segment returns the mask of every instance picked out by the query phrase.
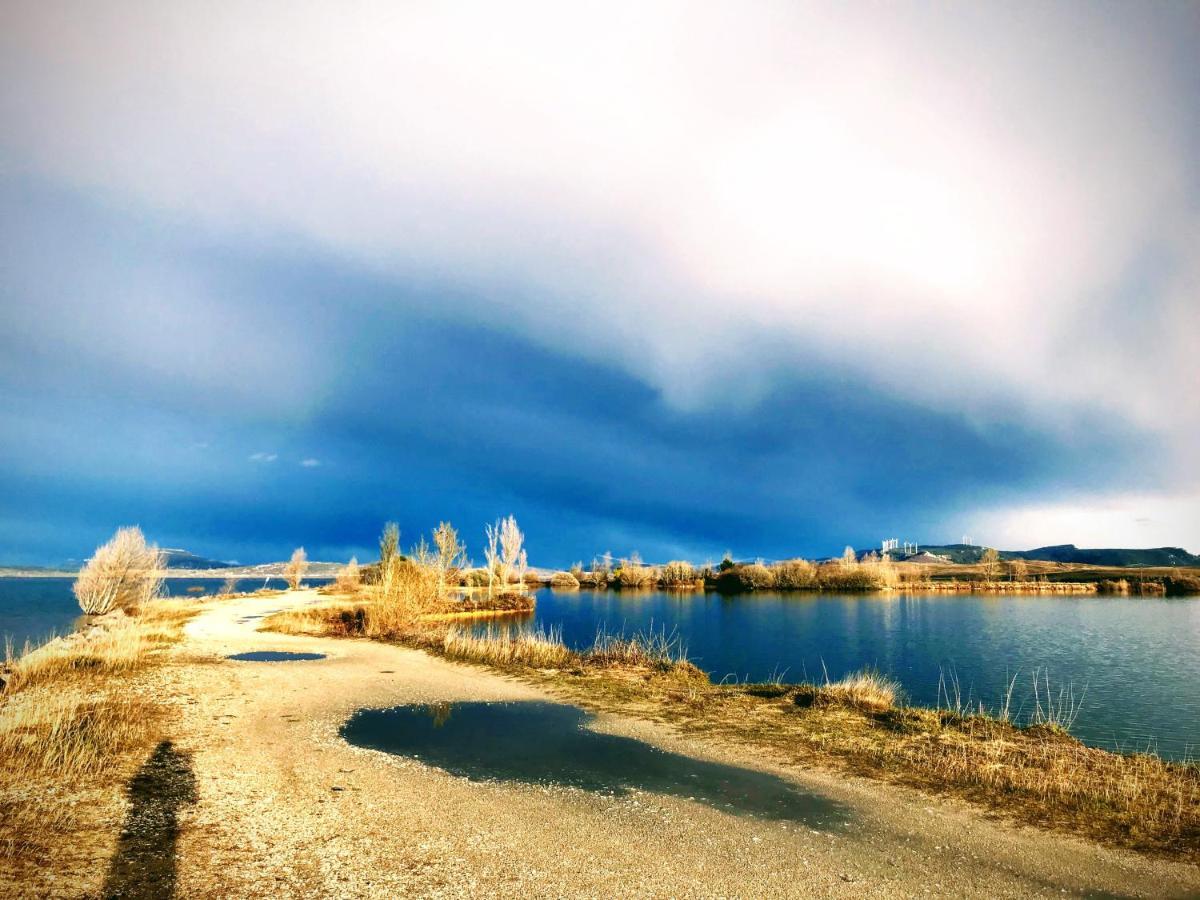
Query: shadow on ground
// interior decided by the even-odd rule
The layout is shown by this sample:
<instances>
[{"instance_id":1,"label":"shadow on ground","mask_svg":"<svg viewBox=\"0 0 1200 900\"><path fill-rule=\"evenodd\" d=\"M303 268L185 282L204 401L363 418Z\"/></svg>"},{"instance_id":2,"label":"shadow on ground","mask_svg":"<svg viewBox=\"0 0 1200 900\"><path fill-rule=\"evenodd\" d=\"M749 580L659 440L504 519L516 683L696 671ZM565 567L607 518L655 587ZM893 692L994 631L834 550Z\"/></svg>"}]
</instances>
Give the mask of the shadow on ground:
<instances>
[{"instance_id":1,"label":"shadow on ground","mask_svg":"<svg viewBox=\"0 0 1200 900\"><path fill-rule=\"evenodd\" d=\"M161 742L128 785L130 808L102 892L103 898L137 898L141 900L174 897L177 878L176 863L179 808L196 801L195 781L189 757L175 749L170 741Z\"/></svg>"}]
</instances>

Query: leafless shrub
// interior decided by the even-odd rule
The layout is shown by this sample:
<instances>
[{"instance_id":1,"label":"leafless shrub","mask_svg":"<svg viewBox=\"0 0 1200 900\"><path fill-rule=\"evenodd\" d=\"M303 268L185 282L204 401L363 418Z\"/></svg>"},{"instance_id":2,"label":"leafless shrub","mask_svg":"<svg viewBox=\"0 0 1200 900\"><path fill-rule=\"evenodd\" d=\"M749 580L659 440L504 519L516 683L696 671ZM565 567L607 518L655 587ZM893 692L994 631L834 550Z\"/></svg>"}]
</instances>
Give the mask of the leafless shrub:
<instances>
[{"instance_id":1,"label":"leafless shrub","mask_svg":"<svg viewBox=\"0 0 1200 900\"><path fill-rule=\"evenodd\" d=\"M623 588L639 588L651 585L657 580L657 571L652 567L643 565L639 554L635 552L626 560L622 560L619 568L615 573L618 584Z\"/></svg>"},{"instance_id":2,"label":"leafless shrub","mask_svg":"<svg viewBox=\"0 0 1200 900\"><path fill-rule=\"evenodd\" d=\"M298 589L308 568L308 561L306 552L303 547L299 547L293 553L288 563L284 569L284 577L292 591Z\"/></svg>"},{"instance_id":3,"label":"leafless shrub","mask_svg":"<svg viewBox=\"0 0 1200 900\"><path fill-rule=\"evenodd\" d=\"M560 590L576 590L580 588L580 583L578 579L572 572L561 571L555 573L551 579L551 587Z\"/></svg>"},{"instance_id":4,"label":"leafless shrub","mask_svg":"<svg viewBox=\"0 0 1200 900\"><path fill-rule=\"evenodd\" d=\"M775 578L776 587L782 590L808 590L818 587L817 578L817 569L812 563L802 559L782 561L773 567Z\"/></svg>"},{"instance_id":5,"label":"leafless shrub","mask_svg":"<svg viewBox=\"0 0 1200 900\"><path fill-rule=\"evenodd\" d=\"M1015 558L1009 564L1009 571L1010 577L1013 581L1024 582L1028 577L1029 566L1025 559L1019 558Z\"/></svg>"},{"instance_id":6,"label":"leafless shrub","mask_svg":"<svg viewBox=\"0 0 1200 900\"><path fill-rule=\"evenodd\" d=\"M102 615L118 608L133 609L160 594L164 578L164 558L156 545L147 545L139 527L125 527L118 530L110 541L98 548L93 556L82 568L73 586L73 591L84 613L91 616Z\"/></svg>"},{"instance_id":7,"label":"leafless shrub","mask_svg":"<svg viewBox=\"0 0 1200 900\"><path fill-rule=\"evenodd\" d=\"M352 557L346 566L340 569L335 580L335 587L338 592L356 594L361 588L361 578L360 569L356 557Z\"/></svg>"},{"instance_id":8,"label":"leafless shrub","mask_svg":"<svg viewBox=\"0 0 1200 900\"><path fill-rule=\"evenodd\" d=\"M456 577L459 570L466 566L466 546L460 542L457 530L448 522L441 522L433 532L434 550L434 563L437 573L439 590L444 594L452 577Z\"/></svg>"},{"instance_id":9,"label":"leafless shrub","mask_svg":"<svg viewBox=\"0 0 1200 900\"><path fill-rule=\"evenodd\" d=\"M739 568L739 574L744 585L750 590L768 590L776 586L775 572L760 563L752 563Z\"/></svg>"},{"instance_id":10,"label":"leafless shrub","mask_svg":"<svg viewBox=\"0 0 1200 900\"><path fill-rule=\"evenodd\" d=\"M669 587L680 587L694 585L700 577L690 562L674 560L662 567L660 574L660 580L663 585Z\"/></svg>"},{"instance_id":11,"label":"leafless shrub","mask_svg":"<svg viewBox=\"0 0 1200 900\"><path fill-rule=\"evenodd\" d=\"M225 578L219 591L218 596L228 597L234 595L237 591L238 578L231 576Z\"/></svg>"},{"instance_id":12,"label":"leafless shrub","mask_svg":"<svg viewBox=\"0 0 1200 900\"><path fill-rule=\"evenodd\" d=\"M995 580L1000 568L1000 561L999 552L994 548L985 548L981 557L981 566L985 579L990 582Z\"/></svg>"}]
</instances>

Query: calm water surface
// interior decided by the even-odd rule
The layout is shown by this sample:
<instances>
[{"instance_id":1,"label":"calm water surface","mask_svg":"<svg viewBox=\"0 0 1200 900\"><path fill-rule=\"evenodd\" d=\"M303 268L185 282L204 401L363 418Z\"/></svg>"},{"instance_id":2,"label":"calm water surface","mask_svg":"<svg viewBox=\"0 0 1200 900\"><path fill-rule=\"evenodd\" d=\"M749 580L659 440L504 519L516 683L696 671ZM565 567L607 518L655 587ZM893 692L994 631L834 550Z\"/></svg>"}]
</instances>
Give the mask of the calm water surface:
<instances>
[{"instance_id":1,"label":"calm water surface","mask_svg":"<svg viewBox=\"0 0 1200 900\"><path fill-rule=\"evenodd\" d=\"M1129 751L1150 749L1174 759L1200 757L1200 599L957 595L880 596L872 595L755 594L731 597L703 593L538 591L536 612L519 623L557 627L569 646L589 646L599 629L629 633L651 629L677 633L691 659L714 677L761 680L781 675L786 681L831 678L871 666L898 679L913 703L938 705L940 676L957 675L962 694L993 708L1000 703L1010 677L1017 676L1012 709L1026 717L1033 708L1032 677L1035 670L1048 673L1055 693L1068 684L1083 701L1072 732L1090 744ZM11 636L16 646L70 630L78 615L68 579L0 579L0 636ZM222 579L168 579L167 590L178 597L196 586L215 594ZM239 591L263 587L262 579L239 581Z\"/></svg>"},{"instance_id":2,"label":"calm water surface","mask_svg":"<svg viewBox=\"0 0 1200 900\"><path fill-rule=\"evenodd\" d=\"M671 753L632 738L595 731L589 726L593 716L570 705L535 702L469 702L359 710L342 726L341 735L353 745L414 757L460 776L478 780L496 779L547 785L564 785L617 796L643 791L678 796L727 811L771 820L801 822L813 829L833 829L845 821L845 810L827 799L803 791L774 775Z\"/></svg>"},{"instance_id":3,"label":"calm water surface","mask_svg":"<svg viewBox=\"0 0 1200 900\"><path fill-rule=\"evenodd\" d=\"M9 638L18 652L27 641L36 645L55 635L60 635L73 630L80 616L80 610L71 590L73 578L0 578L0 643ZM164 589L168 596L210 595L218 592L224 583L224 578L167 578ZM264 587L264 578L239 579L237 591L252 591ZM282 578L266 579L268 587L283 588L286 584ZM326 584L330 578L305 579L305 584Z\"/></svg>"},{"instance_id":4,"label":"calm water surface","mask_svg":"<svg viewBox=\"0 0 1200 900\"><path fill-rule=\"evenodd\" d=\"M1027 717L1033 710L1033 672L1048 673L1056 698L1060 688L1070 684L1082 705L1072 733L1094 745L1131 751L1151 749L1174 759L1200 756L1200 599L955 595L830 595L765 593L730 597L703 593L556 591L543 590L538 592L536 612L523 623L560 627L564 641L577 648L591 644L599 628L629 633L651 629L677 633L687 648L689 658L715 678L762 680L781 675L788 681L833 679L867 666L898 678L912 703L938 705L940 676L957 675L962 695L996 708L1014 674L1013 711Z\"/></svg>"}]
</instances>

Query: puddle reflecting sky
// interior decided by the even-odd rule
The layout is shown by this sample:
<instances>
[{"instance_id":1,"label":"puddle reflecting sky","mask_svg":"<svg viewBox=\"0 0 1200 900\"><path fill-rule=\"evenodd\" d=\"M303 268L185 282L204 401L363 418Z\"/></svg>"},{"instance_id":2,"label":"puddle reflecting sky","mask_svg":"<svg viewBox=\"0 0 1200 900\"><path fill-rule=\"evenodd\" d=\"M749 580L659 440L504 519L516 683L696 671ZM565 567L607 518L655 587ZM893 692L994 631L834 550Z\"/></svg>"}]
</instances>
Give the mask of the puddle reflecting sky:
<instances>
[{"instance_id":1,"label":"puddle reflecting sky","mask_svg":"<svg viewBox=\"0 0 1200 900\"><path fill-rule=\"evenodd\" d=\"M570 786L619 795L639 790L682 797L732 813L768 819L801 822L813 828L832 828L847 821L844 808L823 797L804 792L787 781L767 773L697 759L669 752L632 738L596 732L585 726L594 717L578 708L561 704L537 702L482 703L474 702L358 710L342 727L341 734L352 745L413 757L451 773L477 780L489 779Z\"/></svg>"},{"instance_id":2,"label":"puddle reflecting sky","mask_svg":"<svg viewBox=\"0 0 1200 900\"><path fill-rule=\"evenodd\" d=\"M325 658L325 654L313 653L277 651L252 651L228 656L227 659L242 661L275 662L317 660Z\"/></svg>"}]
</instances>

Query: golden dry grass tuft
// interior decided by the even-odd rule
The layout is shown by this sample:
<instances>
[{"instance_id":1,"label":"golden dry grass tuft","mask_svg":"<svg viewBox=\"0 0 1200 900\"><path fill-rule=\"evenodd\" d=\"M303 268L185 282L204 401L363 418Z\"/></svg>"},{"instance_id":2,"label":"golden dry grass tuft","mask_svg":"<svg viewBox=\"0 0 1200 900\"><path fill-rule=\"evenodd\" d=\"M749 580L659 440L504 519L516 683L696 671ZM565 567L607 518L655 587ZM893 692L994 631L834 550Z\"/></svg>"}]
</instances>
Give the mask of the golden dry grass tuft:
<instances>
[{"instance_id":1,"label":"golden dry grass tuft","mask_svg":"<svg viewBox=\"0 0 1200 900\"><path fill-rule=\"evenodd\" d=\"M449 658L488 664L506 668L526 666L537 669L559 668L577 662L577 656L564 645L558 632L526 629L488 629L485 634L477 635L462 629L453 627L446 630L441 639L441 652Z\"/></svg>"},{"instance_id":2,"label":"golden dry grass tuft","mask_svg":"<svg viewBox=\"0 0 1200 900\"><path fill-rule=\"evenodd\" d=\"M809 705L844 706L868 712L880 712L894 708L901 695L900 685L897 681L873 671L864 670L849 674L836 681L813 687L804 686L811 689L804 693L805 700L811 699ZM799 698L803 695L797 694L798 705L805 705Z\"/></svg>"},{"instance_id":3,"label":"golden dry grass tuft","mask_svg":"<svg viewBox=\"0 0 1200 900\"><path fill-rule=\"evenodd\" d=\"M166 709L157 698L138 688L138 671L156 663L162 646L179 639L182 626L200 606L194 601L152 600L142 604L134 616L113 612L86 631L53 640L5 663L6 683L0 695L0 857L13 872L30 865L44 865L86 830L82 824L102 816L105 804L120 803L126 777L159 738Z\"/></svg>"}]
</instances>

